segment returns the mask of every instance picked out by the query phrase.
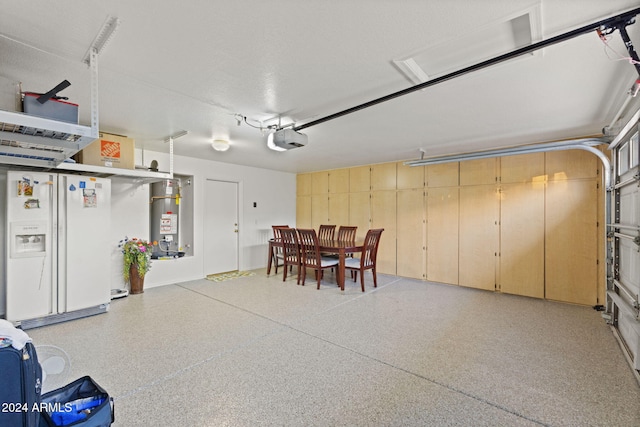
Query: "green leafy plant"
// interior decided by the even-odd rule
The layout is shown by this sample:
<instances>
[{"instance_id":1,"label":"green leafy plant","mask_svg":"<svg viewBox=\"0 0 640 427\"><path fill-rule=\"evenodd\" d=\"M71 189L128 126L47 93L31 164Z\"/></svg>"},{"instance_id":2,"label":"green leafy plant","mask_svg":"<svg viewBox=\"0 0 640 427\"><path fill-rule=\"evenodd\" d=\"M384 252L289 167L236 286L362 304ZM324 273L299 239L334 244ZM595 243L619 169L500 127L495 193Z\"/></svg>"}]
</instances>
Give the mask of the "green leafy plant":
<instances>
[{"instance_id":1,"label":"green leafy plant","mask_svg":"<svg viewBox=\"0 0 640 427\"><path fill-rule=\"evenodd\" d=\"M129 280L131 265L137 265L138 273L141 278L151 269L151 258L153 245L152 243L142 239L125 237L118 245L122 252L124 257L123 268L123 277L125 281Z\"/></svg>"}]
</instances>

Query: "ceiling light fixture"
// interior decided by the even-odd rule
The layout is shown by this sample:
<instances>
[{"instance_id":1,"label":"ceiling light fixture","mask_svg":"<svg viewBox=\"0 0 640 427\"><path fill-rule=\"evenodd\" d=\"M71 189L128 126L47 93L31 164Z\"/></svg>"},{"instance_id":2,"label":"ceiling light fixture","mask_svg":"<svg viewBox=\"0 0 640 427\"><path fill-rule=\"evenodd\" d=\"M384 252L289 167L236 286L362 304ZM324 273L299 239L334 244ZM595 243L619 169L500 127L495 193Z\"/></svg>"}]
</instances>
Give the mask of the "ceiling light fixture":
<instances>
[{"instance_id":1,"label":"ceiling light fixture","mask_svg":"<svg viewBox=\"0 0 640 427\"><path fill-rule=\"evenodd\" d=\"M214 150L222 152L226 151L230 148L230 144L228 140L217 139L213 141L211 145Z\"/></svg>"}]
</instances>

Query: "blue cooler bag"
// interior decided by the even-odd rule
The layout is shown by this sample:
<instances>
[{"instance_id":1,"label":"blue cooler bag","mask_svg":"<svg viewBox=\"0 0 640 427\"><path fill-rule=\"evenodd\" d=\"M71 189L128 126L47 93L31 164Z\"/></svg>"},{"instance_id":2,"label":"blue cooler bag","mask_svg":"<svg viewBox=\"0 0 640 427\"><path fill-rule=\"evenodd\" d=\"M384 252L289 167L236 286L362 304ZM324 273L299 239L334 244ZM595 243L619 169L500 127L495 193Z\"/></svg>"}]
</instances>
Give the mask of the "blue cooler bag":
<instances>
[{"instance_id":1,"label":"blue cooler bag","mask_svg":"<svg viewBox=\"0 0 640 427\"><path fill-rule=\"evenodd\" d=\"M85 376L57 389L43 394L41 398L41 418L40 427L80 426L85 427L109 427L114 420L114 413L113 400L104 389L97 384L91 377Z\"/></svg>"}]
</instances>

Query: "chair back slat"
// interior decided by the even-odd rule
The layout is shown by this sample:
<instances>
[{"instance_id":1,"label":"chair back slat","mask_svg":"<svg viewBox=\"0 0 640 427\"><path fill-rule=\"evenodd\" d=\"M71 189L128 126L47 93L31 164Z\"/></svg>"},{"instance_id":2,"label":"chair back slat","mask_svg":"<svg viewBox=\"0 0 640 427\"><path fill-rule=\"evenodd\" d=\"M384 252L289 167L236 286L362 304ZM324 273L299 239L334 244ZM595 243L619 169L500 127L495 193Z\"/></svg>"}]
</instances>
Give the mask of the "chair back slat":
<instances>
[{"instance_id":1,"label":"chair back slat","mask_svg":"<svg viewBox=\"0 0 640 427\"><path fill-rule=\"evenodd\" d=\"M274 237L274 238L276 241L280 241L282 239L281 232L282 229L287 229L290 227L287 225L274 225L272 226Z\"/></svg>"},{"instance_id":2,"label":"chair back slat","mask_svg":"<svg viewBox=\"0 0 640 427\"><path fill-rule=\"evenodd\" d=\"M372 229L367 232L365 239L361 260L362 267L370 267L375 265L378 247L379 245L381 234L385 229Z\"/></svg>"},{"instance_id":3,"label":"chair back slat","mask_svg":"<svg viewBox=\"0 0 640 427\"><path fill-rule=\"evenodd\" d=\"M299 249L298 241L295 229L289 228L281 228L280 231L282 238L284 259L285 259L287 263L293 264L297 264L300 256Z\"/></svg>"},{"instance_id":4,"label":"chair back slat","mask_svg":"<svg viewBox=\"0 0 640 427\"><path fill-rule=\"evenodd\" d=\"M357 226L340 226L338 230L338 232L337 239L341 241L355 241L356 238Z\"/></svg>"},{"instance_id":5,"label":"chair back slat","mask_svg":"<svg viewBox=\"0 0 640 427\"><path fill-rule=\"evenodd\" d=\"M321 264L321 253L320 255L318 240L316 232L314 229L297 229L302 260L303 264L312 267L319 267Z\"/></svg>"},{"instance_id":6,"label":"chair back slat","mask_svg":"<svg viewBox=\"0 0 640 427\"><path fill-rule=\"evenodd\" d=\"M318 233L318 239L321 240L333 240L335 235L335 233L336 225L320 225Z\"/></svg>"}]
</instances>

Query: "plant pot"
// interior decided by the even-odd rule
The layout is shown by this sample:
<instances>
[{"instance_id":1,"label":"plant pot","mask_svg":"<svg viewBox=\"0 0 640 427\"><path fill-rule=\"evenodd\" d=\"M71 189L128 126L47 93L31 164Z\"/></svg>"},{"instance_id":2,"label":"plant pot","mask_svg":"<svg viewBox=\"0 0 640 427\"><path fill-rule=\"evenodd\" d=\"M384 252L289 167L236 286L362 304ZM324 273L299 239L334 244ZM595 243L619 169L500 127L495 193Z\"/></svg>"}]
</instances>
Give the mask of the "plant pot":
<instances>
[{"instance_id":1,"label":"plant pot","mask_svg":"<svg viewBox=\"0 0 640 427\"><path fill-rule=\"evenodd\" d=\"M144 292L144 276L140 277L137 264L131 264L129 271L130 291L131 294L139 294Z\"/></svg>"}]
</instances>

